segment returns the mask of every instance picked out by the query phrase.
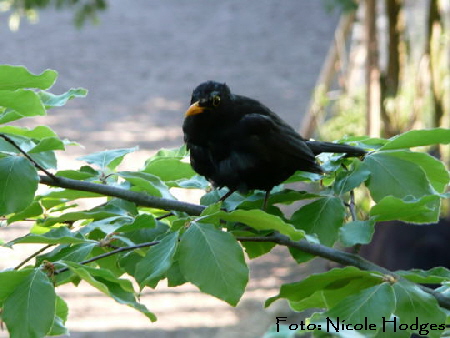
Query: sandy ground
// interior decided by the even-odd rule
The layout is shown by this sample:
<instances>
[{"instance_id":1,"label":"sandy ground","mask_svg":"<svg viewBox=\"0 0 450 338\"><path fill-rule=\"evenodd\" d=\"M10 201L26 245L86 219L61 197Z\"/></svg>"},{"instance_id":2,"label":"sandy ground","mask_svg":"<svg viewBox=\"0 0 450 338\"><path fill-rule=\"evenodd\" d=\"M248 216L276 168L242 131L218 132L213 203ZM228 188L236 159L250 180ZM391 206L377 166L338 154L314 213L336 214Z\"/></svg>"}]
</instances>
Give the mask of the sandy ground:
<instances>
[{"instance_id":1,"label":"sandy ground","mask_svg":"<svg viewBox=\"0 0 450 338\"><path fill-rule=\"evenodd\" d=\"M0 23L2 49L0 63L23 64L37 74L49 68L59 71L59 79L51 92L60 93L72 87L83 87L89 90L88 98L74 100L63 108L51 110L48 117L31 119L22 123L29 126L44 124L51 126L59 135L81 143L86 148L72 147L59 157L60 168L73 168L82 164L74 158L99 150L139 146L141 150L127 160L129 169L138 169L149 154L162 147L174 147L182 144L181 122L193 88L202 81L212 79L228 82L234 92L260 99L294 126L299 126L336 25L338 15L325 12L324 1L299 0L219 1L201 0L189 1L139 0L129 1L111 0L109 10L101 15L101 25L75 30L70 12L42 11L37 25L23 23L18 32L9 32L4 14ZM151 324L140 314L98 294L88 287L64 287L59 292L70 304L71 312L68 324L74 338L97 337L258 337L274 319L274 313L262 310L264 299L275 294L280 283L298 278L308 271L292 263L282 249L277 251L253 262L251 282L241 305L236 310L211 297L200 295L192 285L172 290L164 287L144 293L143 302L160 317L156 324ZM12 266L25 254L18 248L13 252L0 249L0 268ZM0 238L6 240L17 235L18 229L0 229ZM0 338L8 336L0 332Z\"/></svg>"}]
</instances>

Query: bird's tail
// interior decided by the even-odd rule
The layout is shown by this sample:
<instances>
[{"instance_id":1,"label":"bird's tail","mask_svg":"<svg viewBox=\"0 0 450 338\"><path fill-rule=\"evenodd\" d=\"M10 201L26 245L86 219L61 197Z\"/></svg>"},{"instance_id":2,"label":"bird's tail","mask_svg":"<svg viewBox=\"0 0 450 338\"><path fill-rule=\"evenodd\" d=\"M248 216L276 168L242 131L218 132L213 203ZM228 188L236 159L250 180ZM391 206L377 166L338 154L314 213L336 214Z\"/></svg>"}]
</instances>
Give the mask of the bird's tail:
<instances>
[{"instance_id":1,"label":"bird's tail","mask_svg":"<svg viewBox=\"0 0 450 338\"><path fill-rule=\"evenodd\" d=\"M329 142L315 141L305 141L314 154L314 156L324 152L333 153L346 153L346 156L351 157L355 157L364 156L367 152L363 149L358 147L342 144L333 143Z\"/></svg>"}]
</instances>

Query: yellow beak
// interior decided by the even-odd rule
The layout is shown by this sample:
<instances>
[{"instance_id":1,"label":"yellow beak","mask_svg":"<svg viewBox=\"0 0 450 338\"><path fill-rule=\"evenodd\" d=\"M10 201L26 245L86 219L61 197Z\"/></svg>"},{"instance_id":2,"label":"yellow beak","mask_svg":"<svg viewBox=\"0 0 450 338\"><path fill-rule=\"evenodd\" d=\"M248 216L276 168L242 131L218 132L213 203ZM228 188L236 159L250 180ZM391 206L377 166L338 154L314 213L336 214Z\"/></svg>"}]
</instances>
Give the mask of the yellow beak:
<instances>
[{"instance_id":1,"label":"yellow beak","mask_svg":"<svg viewBox=\"0 0 450 338\"><path fill-rule=\"evenodd\" d=\"M193 103L188 109L185 114L185 117L192 116L199 114L204 112L205 108L200 106L199 103L199 101Z\"/></svg>"}]
</instances>

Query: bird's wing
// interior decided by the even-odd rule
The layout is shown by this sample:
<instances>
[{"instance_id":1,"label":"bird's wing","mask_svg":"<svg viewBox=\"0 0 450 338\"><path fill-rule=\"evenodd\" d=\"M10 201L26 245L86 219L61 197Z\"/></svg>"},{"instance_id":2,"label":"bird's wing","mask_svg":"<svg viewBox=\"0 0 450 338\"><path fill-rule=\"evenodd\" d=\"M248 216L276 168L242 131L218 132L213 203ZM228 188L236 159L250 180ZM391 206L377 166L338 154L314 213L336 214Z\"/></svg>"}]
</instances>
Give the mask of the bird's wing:
<instances>
[{"instance_id":1,"label":"bird's wing","mask_svg":"<svg viewBox=\"0 0 450 338\"><path fill-rule=\"evenodd\" d=\"M255 113L243 115L241 122L244 127L250 136L254 138L255 143L261 152L268 152L265 154L275 158L280 157L284 158L288 157L290 161L303 163L306 166L316 167L315 156L302 137L276 115L263 115Z\"/></svg>"}]
</instances>

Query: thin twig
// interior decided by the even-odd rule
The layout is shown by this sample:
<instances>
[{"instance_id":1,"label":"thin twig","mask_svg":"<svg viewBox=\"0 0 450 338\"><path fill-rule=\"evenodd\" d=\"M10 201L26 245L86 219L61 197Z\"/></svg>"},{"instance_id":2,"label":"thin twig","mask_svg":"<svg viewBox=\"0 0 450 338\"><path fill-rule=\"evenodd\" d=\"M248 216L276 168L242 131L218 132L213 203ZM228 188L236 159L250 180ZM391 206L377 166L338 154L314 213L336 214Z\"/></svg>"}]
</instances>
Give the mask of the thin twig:
<instances>
[{"instance_id":1,"label":"thin twig","mask_svg":"<svg viewBox=\"0 0 450 338\"><path fill-rule=\"evenodd\" d=\"M79 262L79 264L80 264L84 265L98 260L104 258L123 252L130 251L140 248L149 247L153 246L159 243L159 241L155 241L153 242L147 242L132 246L126 247L120 247L112 251L90 258L90 259ZM55 271L54 273L55 275L70 270L68 269L70 268L66 267Z\"/></svg>"},{"instance_id":2,"label":"thin twig","mask_svg":"<svg viewBox=\"0 0 450 338\"><path fill-rule=\"evenodd\" d=\"M156 217L155 219L158 221L171 216L174 216L174 213L172 212L168 212L170 213L167 213L163 215Z\"/></svg>"},{"instance_id":3,"label":"thin twig","mask_svg":"<svg viewBox=\"0 0 450 338\"><path fill-rule=\"evenodd\" d=\"M6 141L12 145L14 147L26 158L39 170L43 172L54 180L57 180L56 176L51 173L38 163L26 152L19 147L13 139L6 135L2 133L0 133L0 137L1 137Z\"/></svg>"},{"instance_id":4,"label":"thin twig","mask_svg":"<svg viewBox=\"0 0 450 338\"><path fill-rule=\"evenodd\" d=\"M49 244L32 254L23 261L18 265L14 268L14 270L18 270L28 262L32 259L34 258L49 248L55 245L56 244Z\"/></svg>"},{"instance_id":5,"label":"thin twig","mask_svg":"<svg viewBox=\"0 0 450 338\"><path fill-rule=\"evenodd\" d=\"M346 203L346 206L348 206L352 220L353 221L357 221L356 209L355 196L354 190L351 190L350 193L350 199L349 203ZM355 244L353 247L353 252L354 254L358 254L361 248L361 244Z\"/></svg>"},{"instance_id":6,"label":"thin twig","mask_svg":"<svg viewBox=\"0 0 450 338\"><path fill-rule=\"evenodd\" d=\"M354 190L351 190L350 193L350 200L348 205L350 212L352 220L353 221L357 221L356 209L355 196Z\"/></svg>"}]
</instances>

